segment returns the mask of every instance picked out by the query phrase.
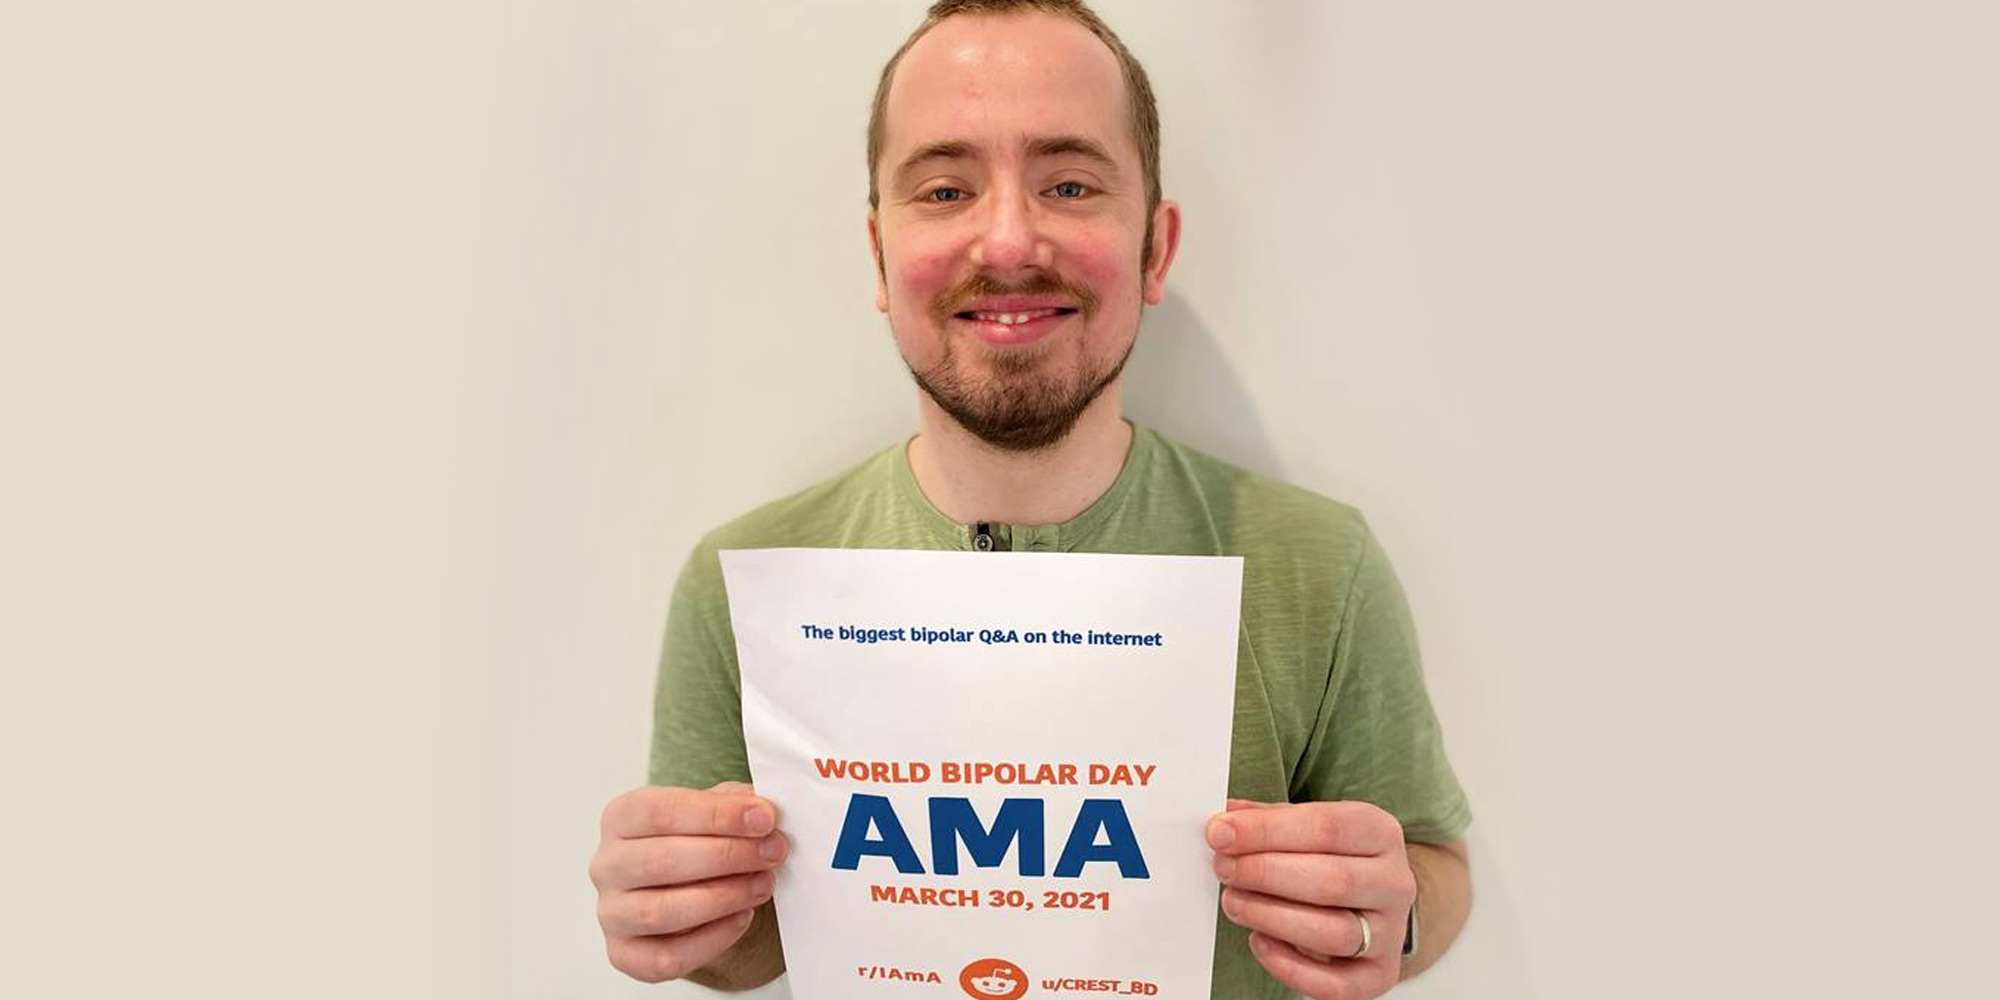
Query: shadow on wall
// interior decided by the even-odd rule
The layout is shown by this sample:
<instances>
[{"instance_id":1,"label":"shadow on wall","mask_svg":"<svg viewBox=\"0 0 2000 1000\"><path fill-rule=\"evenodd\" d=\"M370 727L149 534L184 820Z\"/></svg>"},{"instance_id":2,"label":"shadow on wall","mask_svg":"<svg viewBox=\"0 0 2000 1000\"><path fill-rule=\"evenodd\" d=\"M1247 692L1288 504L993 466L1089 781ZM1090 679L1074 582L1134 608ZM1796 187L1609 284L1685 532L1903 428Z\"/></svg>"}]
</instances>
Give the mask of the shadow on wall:
<instances>
[{"instance_id":1,"label":"shadow on wall","mask_svg":"<svg viewBox=\"0 0 2000 1000\"><path fill-rule=\"evenodd\" d=\"M1182 296L1169 291L1161 305L1148 308L1125 372L1125 410L1128 416L1200 451L1264 475L1283 479L1279 458L1250 393L1213 336Z\"/></svg>"},{"instance_id":2,"label":"shadow on wall","mask_svg":"<svg viewBox=\"0 0 2000 1000\"><path fill-rule=\"evenodd\" d=\"M1170 291L1162 304L1147 311L1125 374L1125 410L1129 417L1193 447L1258 473L1284 480L1282 464L1255 399L1218 340L1184 299ZM1513 885L1490 838L1476 824L1467 836L1473 856L1475 902L1466 934L1435 971L1396 988L1395 995L1416 1000L1438 1000L1477 995L1527 999L1539 996L1528 960L1530 934L1525 930ZM1468 986L1474 982L1481 984L1476 995Z\"/></svg>"}]
</instances>

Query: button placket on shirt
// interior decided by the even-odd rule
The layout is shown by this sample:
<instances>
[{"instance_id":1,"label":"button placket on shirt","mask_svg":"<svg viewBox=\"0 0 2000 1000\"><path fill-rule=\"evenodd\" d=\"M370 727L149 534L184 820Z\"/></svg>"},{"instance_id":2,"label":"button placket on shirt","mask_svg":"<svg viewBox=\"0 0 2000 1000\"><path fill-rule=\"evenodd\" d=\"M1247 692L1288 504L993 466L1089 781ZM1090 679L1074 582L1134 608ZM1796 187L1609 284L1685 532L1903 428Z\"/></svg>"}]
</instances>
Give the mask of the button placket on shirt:
<instances>
[{"instance_id":1,"label":"button placket on shirt","mask_svg":"<svg viewBox=\"0 0 2000 1000\"><path fill-rule=\"evenodd\" d=\"M1057 551L1058 530L1057 526L1036 526L1032 527L1016 528L1014 535L1016 551L1026 551L1049 552Z\"/></svg>"}]
</instances>

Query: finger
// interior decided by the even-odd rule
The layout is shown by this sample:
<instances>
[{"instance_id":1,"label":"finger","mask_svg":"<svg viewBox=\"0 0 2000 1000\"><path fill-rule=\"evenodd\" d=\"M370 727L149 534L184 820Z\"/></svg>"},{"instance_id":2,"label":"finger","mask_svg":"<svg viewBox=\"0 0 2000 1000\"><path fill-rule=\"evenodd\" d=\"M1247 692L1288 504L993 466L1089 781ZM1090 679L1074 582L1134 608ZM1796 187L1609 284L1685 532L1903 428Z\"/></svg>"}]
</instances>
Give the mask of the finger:
<instances>
[{"instance_id":1,"label":"finger","mask_svg":"<svg viewBox=\"0 0 2000 1000\"><path fill-rule=\"evenodd\" d=\"M1261 965L1278 981L1298 993L1321 1000L1359 1000L1378 996L1394 985L1394 973L1386 971L1386 964L1370 959L1357 960L1343 959L1321 962L1307 958L1291 945L1260 933L1250 935L1250 949Z\"/></svg>"},{"instance_id":2,"label":"finger","mask_svg":"<svg viewBox=\"0 0 2000 1000\"><path fill-rule=\"evenodd\" d=\"M1222 813L1210 819L1207 829L1208 842L1216 851L1233 854L1275 851L1370 856L1386 854L1401 846L1401 827L1394 817L1377 807L1363 802L1313 802L1263 809L1248 809Z\"/></svg>"},{"instance_id":3,"label":"finger","mask_svg":"<svg viewBox=\"0 0 2000 1000\"><path fill-rule=\"evenodd\" d=\"M711 963L739 939L753 922L754 911L746 910L712 922L683 934L666 937L612 937L607 939L607 950L612 965L623 973L645 982L654 983L681 978Z\"/></svg>"},{"instance_id":4,"label":"finger","mask_svg":"<svg viewBox=\"0 0 2000 1000\"><path fill-rule=\"evenodd\" d=\"M1222 892L1222 910L1231 921L1247 929L1263 933L1299 948L1331 956L1352 956L1361 948L1364 941L1359 919L1355 911L1344 908L1311 906L1264 894L1232 888ZM1380 923L1379 915L1369 914L1370 923Z\"/></svg>"},{"instance_id":5,"label":"finger","mask_svg":"<svg viewBox=\"0 0 2000 1000\"><path fill-rule=\"evenodd\" d=\"M1231 798L1226 800L1226 811L1235 811L1254 808L1269 808L1279 803L1266 803L1243 799Z\"/></svg>"},{"instance_id":6,"label":"finger","mask_svg":"<svg viewBox=\"0 0 2000 1000\"><path fill-rule=\"evenodd\" d=\"M664 786L649 786L633 790L613 800L604 810L603 831L607 836L634 838L684 834L761 837L776 827L776 808L769 801L747 792L690 789Z\"/></svg>"},{"instance_id":7,"label":"finger","mask_svg":"<svg viewBox=\"0 0 2000 1000\"><path fill-rule=\"evenodd\" d=\"M607 936L643 936L676 934L685 932L736 912L748 910L770 898L773 876L766 871L659 889L641 889L609 895L600 904L599 921Z\"/></svg>"},{"instance_id":8,"label":"finger","mask_svg":"<svg viewBox=\"0 0 2000 1000\"><path fill-rule=\"evenodd\" d=\"M1246 855L1216 854L1213 866L1217 876L1226 885L1314 905L1391 911L1405 907L1415 894L1414 876L1406 864L1391 858L1281 852L1266 852Z\"/></svg>"},{"instance_id":9,"label":"finger","mask_svg":"<svg viewBox=\"0 0 2000 1000\"><path fill-rule=\"evenodd\" d=\"M733 874L767 870L782 862L789 852L789 842L783 833L772 833L763 838L679 836L608 840L593 858L589 871L593 884L602 892L668 886Z\"/></svg>"}]
</instances>

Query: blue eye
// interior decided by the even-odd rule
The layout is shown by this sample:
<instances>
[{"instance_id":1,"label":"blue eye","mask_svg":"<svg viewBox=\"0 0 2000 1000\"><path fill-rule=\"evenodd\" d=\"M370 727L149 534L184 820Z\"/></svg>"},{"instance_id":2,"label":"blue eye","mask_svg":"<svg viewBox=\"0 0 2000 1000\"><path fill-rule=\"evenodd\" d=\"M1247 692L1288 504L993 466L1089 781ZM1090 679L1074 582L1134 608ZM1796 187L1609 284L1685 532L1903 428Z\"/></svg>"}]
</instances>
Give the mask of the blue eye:
<instances>
[{"instance_id":1,"label":"blue eye","mask_svg":"<svg viewBox=\"0 0 2000 1000\"><path fill-rule=\"evenodd\" d=\"M1052 188L1059 198L1070 200L1080 198L1089 190L1079 182L1070 181L1061 183Z\"/></svg>"},{"instance_id":2,"label":"blue eye","mask_svg":"<svg viewBox=\"0 0 2000 1000\"><path fill-rule=\"evenodd\" d=\"M935 203L947 203L962 200L965 192L958 188L946 186L935 189L925 195L925 200Z\"/></svg>"}]
</instances>

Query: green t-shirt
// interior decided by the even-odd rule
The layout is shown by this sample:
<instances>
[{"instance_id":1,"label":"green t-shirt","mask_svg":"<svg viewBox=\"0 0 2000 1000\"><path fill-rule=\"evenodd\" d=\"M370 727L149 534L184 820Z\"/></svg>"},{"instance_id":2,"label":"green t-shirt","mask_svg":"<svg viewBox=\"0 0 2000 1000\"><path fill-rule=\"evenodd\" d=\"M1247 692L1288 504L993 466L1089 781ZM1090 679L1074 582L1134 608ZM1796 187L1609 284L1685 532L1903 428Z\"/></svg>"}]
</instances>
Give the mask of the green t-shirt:
<instances>
[{"instance_id":1,"label":"green t-shirt","mask_svg":"<svg viewBox=\"0 0 2000 1000\"><path fill-rule=\"evenodd\" d=\"M1056 526L989 525L994 550L1243 556L1244 572L1228 795L1258 801L1363 800L1398 817L1409 840L1441 844L1459 838L1471 821L1468 803L1450 767L1422 677L1417 638L1399 582L1363 518L1353 507L1244 471L1137 427L1125 465L1109 490L1078 517ZM903 444L803 492L765 506L707 535L685 565L672 598L656 696L650 779L655 784L703 788L722 781L750 781L742 729L738 664L717 551L726 549L796 547L975 550L975 528L949 520L925 499L910 470ZM1247 947L1247 931L1219 918L1212 996L1231 999L1291 996L1259 966Z\"/></svg>"}]
</instances>

